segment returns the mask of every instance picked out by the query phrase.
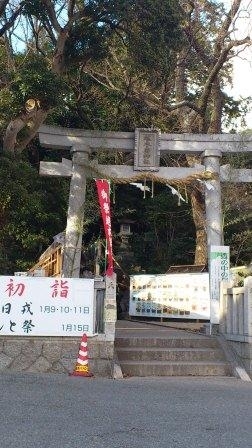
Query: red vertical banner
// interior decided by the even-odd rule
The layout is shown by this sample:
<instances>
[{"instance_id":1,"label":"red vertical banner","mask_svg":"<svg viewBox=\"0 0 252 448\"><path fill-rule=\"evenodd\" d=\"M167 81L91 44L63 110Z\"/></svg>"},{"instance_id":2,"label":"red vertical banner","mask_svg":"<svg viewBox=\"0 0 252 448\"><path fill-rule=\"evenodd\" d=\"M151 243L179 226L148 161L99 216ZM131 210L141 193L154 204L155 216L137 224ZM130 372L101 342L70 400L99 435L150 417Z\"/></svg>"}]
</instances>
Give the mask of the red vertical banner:
<instances>
[{"instance_id":1,"label":"red vertical banner","mask_svg":"<svg viewBox=\"0 0 252 448\"><path fill-rule=\"evenodd\" d=\"M113 275L113 264L112 241L111 219L110 210L110 186L108 181L104 179L95 179L97 189L100 208L103 221L104 229L107 242L107 246L108 266L106 271L106 275L111 276Z\"/></svg>"}]
</instances>

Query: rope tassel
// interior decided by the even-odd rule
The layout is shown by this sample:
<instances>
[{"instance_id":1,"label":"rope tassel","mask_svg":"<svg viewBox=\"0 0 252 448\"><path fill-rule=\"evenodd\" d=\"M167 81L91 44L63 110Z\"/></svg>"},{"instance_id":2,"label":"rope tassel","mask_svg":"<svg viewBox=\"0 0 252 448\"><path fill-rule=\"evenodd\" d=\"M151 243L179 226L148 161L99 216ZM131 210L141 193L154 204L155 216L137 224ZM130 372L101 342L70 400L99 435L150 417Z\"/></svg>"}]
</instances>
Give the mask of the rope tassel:
<instances>
[{"instance_id":1,"label":"rope tassel","mask_svg":"<svg viewBox=\"0 0 252 448\"><path fill-rule=\"evenodd\" d=\"M146 178L144 178L144 196L143 196L145 200L146 196Z\"/></svg>"}]
</instances>

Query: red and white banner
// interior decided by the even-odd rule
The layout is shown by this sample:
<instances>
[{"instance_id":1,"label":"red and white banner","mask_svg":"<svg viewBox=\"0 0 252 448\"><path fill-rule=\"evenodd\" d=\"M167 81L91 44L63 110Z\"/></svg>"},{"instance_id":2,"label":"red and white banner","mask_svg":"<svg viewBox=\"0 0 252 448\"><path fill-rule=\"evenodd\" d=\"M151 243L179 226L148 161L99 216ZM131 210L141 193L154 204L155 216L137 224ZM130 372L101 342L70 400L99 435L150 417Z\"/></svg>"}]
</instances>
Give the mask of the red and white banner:
<instances>
[{"instance_id":1,"label":"red and white banner","mask_svg":"<svg viewBox=\"0 0 252 448\"><path fill-rule=\"evenodd\" d=\"M113 264L112 241L111 221L110 208L110 186L108 181L104 179L95 179L100 207L103 221L105 234L107 242L108 262L108 266L106 271L106 275L111 276L113 275Z\"/></svg>"}]
</instances>

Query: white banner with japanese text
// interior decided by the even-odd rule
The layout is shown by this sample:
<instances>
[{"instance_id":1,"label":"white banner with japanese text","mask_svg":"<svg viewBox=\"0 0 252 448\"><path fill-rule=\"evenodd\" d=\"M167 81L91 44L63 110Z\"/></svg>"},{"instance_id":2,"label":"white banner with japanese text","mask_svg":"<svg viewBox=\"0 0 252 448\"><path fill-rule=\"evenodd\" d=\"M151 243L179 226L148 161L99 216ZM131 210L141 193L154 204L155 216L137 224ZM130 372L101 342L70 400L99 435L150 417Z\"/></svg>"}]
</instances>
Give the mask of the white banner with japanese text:
<instances>
[{"instance_id":1,"label":"white banner with japanese text","mask_svg":"<svg viewBox=\"0 0 252 448\"><path fill-rule=\"evenodd\" d=\"M84 333L90 336L94 333L94 318L93 314L94 306L94 279L61 278L9 276L0 276L0 335L27 336L80 336Z\"/></svg>"},{"instance_id":2,"label":"white banner with japanese text","mask_svg":"<svg viewBox=\"0 0 252 448\"><path fill-rule=\"evenodd\" d=\"M209 320L210 316L209 276L208 273L195 273L189 274L185 273L183 274L138 275L130 276L130 292L129 315L134 316L172 318Z\"/></svg>"},{"instance_id":3,"label":"white banner with japanese text","mask_svg":"<svg viewBox=\"0 0 252 448\"><path fill-rule=\"evenodd\" d=\"M228 282L230 277L230 251L229 246L216 246L212 245L210 248L210 296L211 318L211 323L218 324L220 316L219 315L220 293L220 282L223 281Z\"/></svg>"}]
</instances>

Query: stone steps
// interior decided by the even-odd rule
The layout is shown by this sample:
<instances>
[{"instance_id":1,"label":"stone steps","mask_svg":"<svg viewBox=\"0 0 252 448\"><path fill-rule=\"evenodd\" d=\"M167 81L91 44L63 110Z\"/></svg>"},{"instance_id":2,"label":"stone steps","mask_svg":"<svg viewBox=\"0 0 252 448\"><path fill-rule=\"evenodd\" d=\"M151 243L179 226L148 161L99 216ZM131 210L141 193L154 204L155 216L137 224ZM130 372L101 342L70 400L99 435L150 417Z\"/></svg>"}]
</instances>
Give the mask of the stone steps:
<instances>
[{"instance_id":1,"label":"stone steps","mask_svg":"<svg viewBox=\"0 0 252 448\"><path fill-rule=\"evenodd\" d=\"M156 337L134 337L136 336L128 337L116 337L115 343L116 347L153 347L157 348L161 347L168 348L203 348L201 347L215 348L219 347L218 341L214 338L202 336L189 335L188 337L172 337L168 338Z\"/></svg>"},{"instance_id":2,"label":"stone steps","mask_svg":"<svg viewBox=\"0 0 252 448\"><path fill-rule=\"evenodd\" d=\"M115 343L117 355L124 376L139 376L143 377L148 376L231 376L231 367L227 361L217 339L213 337L208 337L201 335L189 334L183 333L182 337L164 337L160 336L156 337L151 336L149 337L133 336L129 337L117 337Z\"/></svg>"},{"instance_id":3,"label":"stone steps","mask_svg":"<svg viewBox=\"0 0 252 448\"><path fill-rule=\"evenodd\" d=\"M221 349L201 348L161 348L159 347L155 348L142 347L140 351L138 347L120 347L117 351L119 357L121 361L129 360L132 361L146 361L150 360L157 361L173 361L177 362L184 361L223 361L223 353Z\"/></svg>"},{"instance_id":4,"label":"stone steps","mask_svg":"<svg viewBox=\"0 0 252 448\"><path fill-rule=\"evenodd\" d=\"M137 376L141 377L152 376L231 376L231 372L229 367L226 362L222 362L218 361L212 363L208 362L188 362L180 361L182 362L166 361L121 361L120 364L122 369L123 375L128 376Z\"/></svg>"}]
</instances>

